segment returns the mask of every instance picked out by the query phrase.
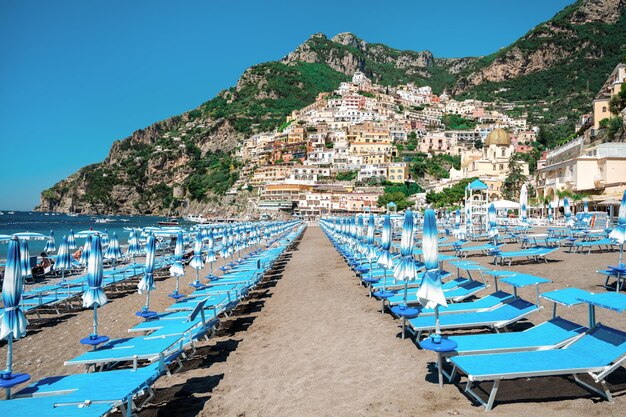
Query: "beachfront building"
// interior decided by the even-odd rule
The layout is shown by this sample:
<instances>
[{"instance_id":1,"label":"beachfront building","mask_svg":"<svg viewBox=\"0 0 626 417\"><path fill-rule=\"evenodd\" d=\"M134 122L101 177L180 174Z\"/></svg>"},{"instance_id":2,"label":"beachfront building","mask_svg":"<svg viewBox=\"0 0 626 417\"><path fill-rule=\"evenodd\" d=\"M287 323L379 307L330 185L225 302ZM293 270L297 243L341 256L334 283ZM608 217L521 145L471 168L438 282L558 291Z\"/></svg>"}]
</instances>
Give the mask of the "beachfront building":
<instances>
[{"instance_id":1,"label":"beachfront building","mask_svg":"<svg viewBox=\"0 0 626 417\"><path fill-rule=\"evenodd\" d=\"M571 141L564 145L547 153L544 166L537 170L537 193L540 198L547 198L551 201L558 201L558 191L566 190L576 193L586 194L591 201L599 201L611 198L619 198L626 185L626 143L602 143L586 148L584 138L580 137Z\"/></svg>"}]
</instances>

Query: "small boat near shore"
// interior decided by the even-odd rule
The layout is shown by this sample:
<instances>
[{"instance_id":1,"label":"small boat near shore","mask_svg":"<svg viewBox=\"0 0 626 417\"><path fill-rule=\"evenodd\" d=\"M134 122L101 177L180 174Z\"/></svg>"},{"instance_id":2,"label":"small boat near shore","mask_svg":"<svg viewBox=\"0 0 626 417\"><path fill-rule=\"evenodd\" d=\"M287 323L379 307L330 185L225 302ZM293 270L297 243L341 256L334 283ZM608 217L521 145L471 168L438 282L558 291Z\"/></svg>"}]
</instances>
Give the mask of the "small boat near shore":
<instances>
[{"instance_id":1,"label":"small boat near shore","mask_svg":"<svg viewBox=\"0 0 626 417\"><path fill-rule=\"evenodd\" d=\"M201 223L207 223L209 220L205 218L202 214L197 215L195 214L190 214L188 215L183 217L183 220L190 222Z\"/></svg>"},{"instance_id":2,"label":"small boat near shore","mask_svg":"<svg viewBox=\"0 0 626 417\"><path fill-rule=\"evenodd\" d=\"M171 218L166 221L161 221L157 222L158 225L163 226L179 226L179 223L177 219L175 218Z\"/></svg>"}]
</instances>

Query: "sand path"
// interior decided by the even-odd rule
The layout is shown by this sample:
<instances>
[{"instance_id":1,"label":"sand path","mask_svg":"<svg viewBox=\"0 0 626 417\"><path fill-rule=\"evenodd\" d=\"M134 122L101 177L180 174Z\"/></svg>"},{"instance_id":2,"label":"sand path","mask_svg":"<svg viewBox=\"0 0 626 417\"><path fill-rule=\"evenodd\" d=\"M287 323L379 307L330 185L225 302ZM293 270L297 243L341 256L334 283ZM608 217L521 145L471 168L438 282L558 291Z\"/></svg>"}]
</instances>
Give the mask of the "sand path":
<instances>
[{"instance_id":1,"label":"sand path","mask_svg":"<svg viewBox=\"0 0 626 417\"><path fill-rule=\"evenodd\" d=\"M380 315L377 302L368 298L319 227L309 227L298 250L294 254L262 312L248 331L237 350L239 360L234 360L201 415L265 416L352 415L407 415L420 413L420 395L416 395L415 387L428 387L422 393L433 397L436 391L434 384L423 381L428 371L418 358L421 354L411 342L398 340L398 330L389 317ZM430 401L430 406L455 412L446 406L437 405L437 401ZM455 389L455 398L461 397Z\"/></svg>"}]
</instances>

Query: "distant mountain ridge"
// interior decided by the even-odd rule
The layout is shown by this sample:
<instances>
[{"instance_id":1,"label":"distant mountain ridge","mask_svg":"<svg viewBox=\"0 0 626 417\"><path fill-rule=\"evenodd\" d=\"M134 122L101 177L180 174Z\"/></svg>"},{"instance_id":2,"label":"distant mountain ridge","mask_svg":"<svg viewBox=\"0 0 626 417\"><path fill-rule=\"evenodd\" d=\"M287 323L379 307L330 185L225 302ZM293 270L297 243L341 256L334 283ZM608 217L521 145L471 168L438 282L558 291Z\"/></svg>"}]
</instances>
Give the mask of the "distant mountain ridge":
<instances>
[{"instance_id":1,"label":"distant mountain ridge","mask_svg":"<svg viewBox=\"0 0 626 417\"><path fill-rule=\"evenodd\" d=\"M371 44L350 33L341 33L330 39L322 34L315 34L279 61L258 64L247 69L236 84L195 109L153 124L135 132L129 137L113 143L110 153L103 162L85 167L41 193L39 210L78 211L93 213L167 213L171 211L176 189L207 190L207 197L195 207L199 210L229 215L245 210L248 203L244 192L239 198L224 196L225 192L237 179L237 162L229 154L244 138L256 132L273 130L293 111L313 102L318 93L333 90L358 70L362 71L376 83L390 86L412 82L418 85L430 85L436 93L448 91L461 98L545 101L552 111L531 110L530 121L551 124L558 118L566 117L568 129L581 112L587 109L594 92L598 90L611 70L626 54L626 19L624 15L625 0L580 0L564 9L548 21L537 26L507 48L485 57L437 58L429 51L401 51L382 44Z\"/></svg>"}]
</instances>

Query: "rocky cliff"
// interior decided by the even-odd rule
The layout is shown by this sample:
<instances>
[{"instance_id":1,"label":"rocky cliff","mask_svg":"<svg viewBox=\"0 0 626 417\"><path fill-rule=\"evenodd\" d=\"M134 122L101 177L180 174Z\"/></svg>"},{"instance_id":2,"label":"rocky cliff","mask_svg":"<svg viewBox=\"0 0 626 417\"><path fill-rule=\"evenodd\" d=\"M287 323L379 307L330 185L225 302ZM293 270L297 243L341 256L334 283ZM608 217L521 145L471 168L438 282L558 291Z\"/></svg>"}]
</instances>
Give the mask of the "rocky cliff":
<instances>
[{"instance_id":1,"label":"rocky cliff","mask_svg":"<svg viewBox=\"0 0 626 417\"><path fill-rule=\"evenodd\" d=\"M128 138L114 142L107 158L101 163L85 167L42 193L38 210L73 211L92 213L177 213L184 209L181 204L191 203L195 209L210 213L249 211L245 204L233 204L225 195L238 178L239 163L230 154L245 136L261 131L271 131L283 122L290 112L313 102L318 93L332 90L360 69L377 84L388 85L407 84L430 85L437 94L447 89L462 98L543 101L540 119L530 121L549 124L564 116L569 119L565 126L568 130L580 113L587 110L589 102L613 68L626 54L626 19L624 15L624 0L580 0L558 13L554 18L537 26L513 44L489 56L476 58L435 58L430 51L402 51L380 44L369 43L350 33L341 33L330 39L321 33L314 35L280 61L260 64L247 69L236 84L195 109L136 131ZM542 111L544 106L550 109L549 114Z\"/></svg>"}]
</instances>

